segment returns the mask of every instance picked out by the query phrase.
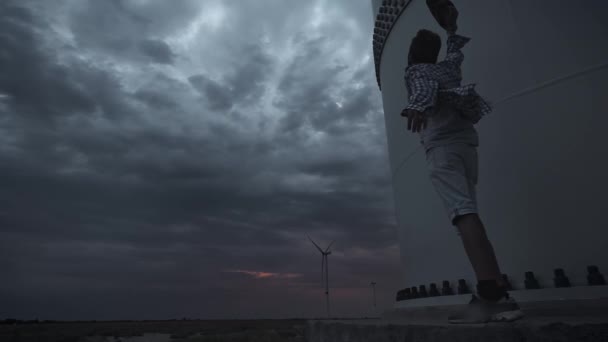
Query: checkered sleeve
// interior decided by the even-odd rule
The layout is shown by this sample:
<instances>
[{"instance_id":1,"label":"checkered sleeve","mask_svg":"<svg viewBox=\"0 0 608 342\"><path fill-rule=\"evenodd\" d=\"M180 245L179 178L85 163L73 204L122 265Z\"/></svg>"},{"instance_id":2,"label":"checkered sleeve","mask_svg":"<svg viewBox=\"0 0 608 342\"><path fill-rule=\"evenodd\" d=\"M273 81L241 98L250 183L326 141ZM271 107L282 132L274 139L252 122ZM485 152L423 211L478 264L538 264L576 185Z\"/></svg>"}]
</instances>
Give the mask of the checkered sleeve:
<instances>
[{"instance_id":1,"label":"checkered sleeve","mask_svg":"<svg viewBox=\"0 0 608 342\"><path fill-rule=\"evenodd\" d=\"M464 55L461 50L470 40L470 38L462 36L455 34L453 34L448 37L447 44L447 54L445 60L447 62L452 63L459 67L462 63L464 59Z\"/></svg>"},{"instance_id":2,"label":"checkered sleeve","mask_svg":"<svg viewBox=\"0 0 608 342\"><path fill-rule=\"evenodd\" d=\"M420 112L424 112L428 109L435 106L439 84L437 81L427 76L420 72L410 73L406 78L406 86L409 94L409 103L405 109L415 110Z\"/></svg>"}]
</instances>

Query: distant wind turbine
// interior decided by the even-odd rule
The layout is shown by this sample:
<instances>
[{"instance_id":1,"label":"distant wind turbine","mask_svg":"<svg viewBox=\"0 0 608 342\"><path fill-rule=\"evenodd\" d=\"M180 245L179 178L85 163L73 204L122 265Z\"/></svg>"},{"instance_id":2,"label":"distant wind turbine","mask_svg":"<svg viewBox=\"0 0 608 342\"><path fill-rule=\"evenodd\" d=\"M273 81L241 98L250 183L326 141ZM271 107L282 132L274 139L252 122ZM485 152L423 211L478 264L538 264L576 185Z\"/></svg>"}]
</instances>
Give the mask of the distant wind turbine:
<instances>
[{"instance_id":1,"label":"distant wind turbine","mask_svg":"<svg viewBox=\"0 0 608 342\"><path fill-rule=\"evenodd\" d=\"M329 292L328 269L328 255L331 254L330 248L335 241L335 240L331 242L324 252L308 235L307 235L310 240L321 253L322 255L322 270L321 268L322 281L323 283L323 271L325 271L325 293L326 297L327 309L328 318L330 318L330 313Z\"/></svg>"}]
</instances>

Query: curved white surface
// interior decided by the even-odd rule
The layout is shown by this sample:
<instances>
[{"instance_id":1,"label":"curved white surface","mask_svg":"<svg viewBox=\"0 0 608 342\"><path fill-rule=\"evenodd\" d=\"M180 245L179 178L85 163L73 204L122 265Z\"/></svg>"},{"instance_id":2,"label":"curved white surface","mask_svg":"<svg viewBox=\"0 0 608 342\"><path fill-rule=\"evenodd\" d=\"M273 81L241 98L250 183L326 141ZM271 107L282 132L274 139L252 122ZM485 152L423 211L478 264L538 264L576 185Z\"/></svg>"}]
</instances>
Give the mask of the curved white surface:
<instances>
[{"instance_id":1,"label":"curved white surface","mask_svg":"<svg viewBox=\"0 0 608 342\"><path fill-rule=\"evenodd\" d=\"M608 278L608 229L605 216L608 212L608 134L608 24L605 19L608 8L608 1L522 0L463 0L456 3L460 12L459 33L473 38L464 49L463 83L478 83L478 92L496 104L494 112L483 119L477 127L480 135L480 182L478 187L479 207L504 273L508 274L515 288L523 288L524 272L533 270L542 286L552 287L553 268L563 268L573 285L586 285L586 265L594 264ZM398 115L407 102L403 76L409 44L418 29L429 28L445 36L428 11L424 0L414 0L400 17L387 41L381 63L382 94L394 187L403 269L403 287L413 286L463 278L473 283L474 277L457 234L448 221L445 211L428 178L424 155L418 136L406 131L406 121ZM412 158L403 162L413 152Z\"/></svg>"}]
</instances>

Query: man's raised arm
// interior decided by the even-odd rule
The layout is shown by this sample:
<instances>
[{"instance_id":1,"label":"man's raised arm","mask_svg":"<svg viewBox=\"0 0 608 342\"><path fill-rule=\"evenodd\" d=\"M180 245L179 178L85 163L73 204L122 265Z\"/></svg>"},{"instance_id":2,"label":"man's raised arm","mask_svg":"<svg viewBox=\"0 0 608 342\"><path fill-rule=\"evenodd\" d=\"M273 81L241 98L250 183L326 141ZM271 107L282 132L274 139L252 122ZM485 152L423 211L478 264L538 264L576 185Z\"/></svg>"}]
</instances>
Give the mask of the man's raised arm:
<instances>
[{"instance_id":1,"label":"man's raised arm","mask_svg":"<svg viewBox=\"0 0 608 342\"><path fill-rule=\"evenodd\" d=\"M440 26L445 29L448 35L447 46L447 54L444 61L451 64L456 67L460 67L464 59L464 55L461 51L462 47L471 39L457 34L458 26L457 22L458 20L459 12L452 2L448 0L427 0L427 5Z\"/></svg>"},{"instance_id":2,"label":"man's raised arm","mask_svg":"<svg viewBox=\"0 0 608 342\"><path fill-rule=\"evenodd\" d=\"M452 64L457 67L460 67L464 59L464 55L461 50L470 40L470 38L462 36L452 32L450 32L447 42L447 52L446 57L444 61L448 63Z\"/></svg>"}]
</instances>

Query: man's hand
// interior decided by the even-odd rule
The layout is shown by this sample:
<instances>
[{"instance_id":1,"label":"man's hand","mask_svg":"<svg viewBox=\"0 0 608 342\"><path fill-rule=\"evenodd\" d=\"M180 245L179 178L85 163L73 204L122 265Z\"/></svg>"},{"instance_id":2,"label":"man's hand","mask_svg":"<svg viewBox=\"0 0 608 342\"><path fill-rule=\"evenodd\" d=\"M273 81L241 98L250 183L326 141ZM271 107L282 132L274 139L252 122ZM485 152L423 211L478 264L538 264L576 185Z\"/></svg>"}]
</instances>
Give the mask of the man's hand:
<instances>
[{"instance_id":1,"label":"man's hand","mask_svg":"<svg viewBox=\"0 0 608 342\"><path fill-rule=\"evenodd\" d=\"M457 21L459 13L452 1L448 0L426 0L428 7L440 26L446 30L450 34L454 34L457 30L458 26Z\"/></svg>"},{"instance_id":2,"label":"man's hand","mask_svg":"<svg viewBox=\"0 0 608 342\"><path fill-rule=\"evenodd\" d=\"M408 109L404 109L401 114L402 117L408 117L408 130L411 130L413 132L420 132L427 127L427 119L425 114L416 110Z\"/></svg>"}]
</instances>

